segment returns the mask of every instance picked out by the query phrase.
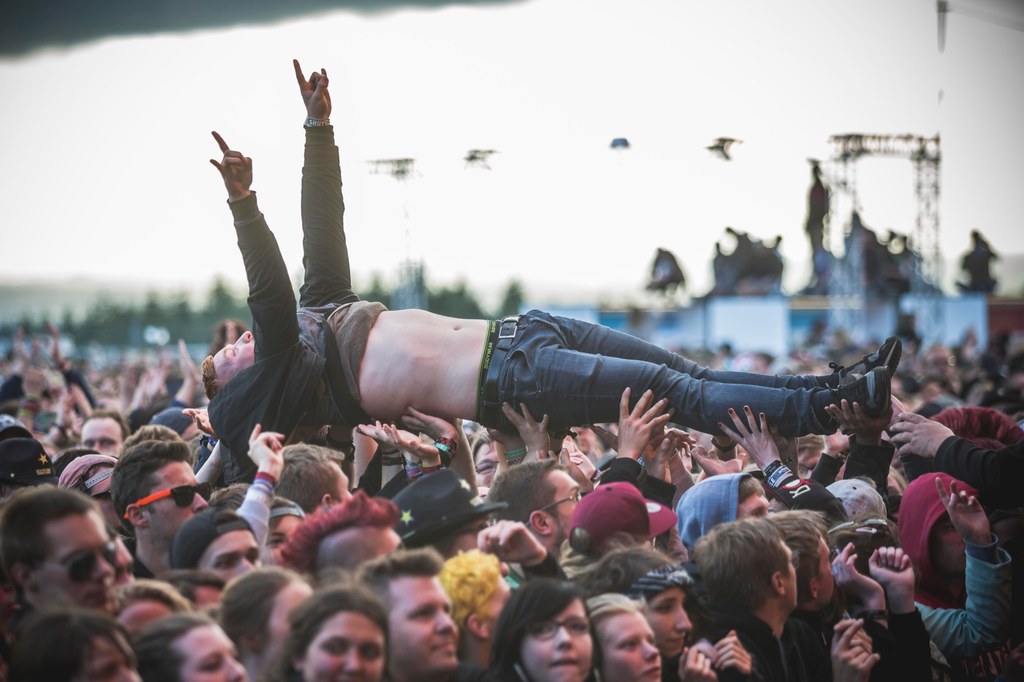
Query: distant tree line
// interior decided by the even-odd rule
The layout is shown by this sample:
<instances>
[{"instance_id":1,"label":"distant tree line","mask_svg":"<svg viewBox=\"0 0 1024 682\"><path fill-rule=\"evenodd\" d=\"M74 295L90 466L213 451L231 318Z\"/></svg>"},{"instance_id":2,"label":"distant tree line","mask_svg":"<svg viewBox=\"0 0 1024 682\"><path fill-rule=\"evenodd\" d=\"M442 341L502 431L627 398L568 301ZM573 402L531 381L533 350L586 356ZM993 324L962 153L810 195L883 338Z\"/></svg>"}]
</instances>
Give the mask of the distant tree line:
<instances>
[{"instance_id":1,"label":"distant tree line","mask_svg":"<svg viewBox=\"0 0 1024 682\"><path fill-rule=\"evenodd\" d=\"M191 344L208 343L216 323L225 318L234 318L249 322L251 318L244 296L236 296L223 279L217 278L206 295L204 305L194 307L185 291L161 295L154 291L148 292L142 304L117 303L106 297L100 297L83 316L77 318L67 309L59 320L52 320L64 336L74 340L76 345L93 344L117 347L142 347L153 343L147 336L147 329L166 330L166 337L171 344L181 337ZM524 300L523 286L517 281L511 281L505 288L497 310L485 310L465 280L449 286L431 287L425 281L427 309L434 313L460 318L496 318L518 312ZM361 298L391 306L394 289L386 286L381 277L377 275L372 278L369 288L358 292ZM0 324L0 337L10 337L20 326L28 334L41 334L46 320L25 315L19 321Z\"/></svg>"}]
</instances>

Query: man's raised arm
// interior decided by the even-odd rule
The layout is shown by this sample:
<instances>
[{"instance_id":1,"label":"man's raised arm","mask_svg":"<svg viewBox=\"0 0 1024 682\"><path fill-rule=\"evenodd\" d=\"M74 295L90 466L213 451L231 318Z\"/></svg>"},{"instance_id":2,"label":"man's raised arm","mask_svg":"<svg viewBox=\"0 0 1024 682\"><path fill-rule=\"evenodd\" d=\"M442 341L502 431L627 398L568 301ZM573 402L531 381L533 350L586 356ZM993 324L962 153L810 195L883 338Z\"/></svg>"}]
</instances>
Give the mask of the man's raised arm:
<instances>
[{"instance_id":1,"label":"man's raised arm","mask_svg":"<svg viewBox=\"0 0 1024 682\"><path fill-rule=\"evenodd\" d=\"M295 76L306 110L304 164L303 169L301 210L302 214L304 283L300 289L300 306L311 307L354 302L359 299L352 290L349 258L343 224L344 210L338 152L330 119L332 109L327 70L314 71L306 78L298 61L293 59Z\"/></svg>"},{"instance_id":2,"label":"man's raised arm","mask_svg":"<svg viewBox=\"0 0 1024 682\"><path fill-rule=\"evenodd\" d=\"M252 159L232 150L218 133L212 132L224 156L221 161L210 159L221 175L228 193L228 203L233 215L239 249L242 255L249 285L248 305L253 317L252 329L256 342L256 359L272 355L293 345L299 339L294 295L287 271L277 243L256 203L256 195L250 188L253 180Z\"/></svg>"}]
</instances>

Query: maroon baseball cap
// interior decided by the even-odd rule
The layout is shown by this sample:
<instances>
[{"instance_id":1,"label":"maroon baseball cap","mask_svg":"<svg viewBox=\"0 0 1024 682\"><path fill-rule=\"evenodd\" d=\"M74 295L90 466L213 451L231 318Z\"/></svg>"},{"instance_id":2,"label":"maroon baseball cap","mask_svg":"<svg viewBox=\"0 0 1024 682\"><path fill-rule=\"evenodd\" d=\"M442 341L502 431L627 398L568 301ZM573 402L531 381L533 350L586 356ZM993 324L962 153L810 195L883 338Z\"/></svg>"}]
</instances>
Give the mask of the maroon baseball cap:
<instances>
[{"instance_id":1,"label":"maroon baseball cap","mask_svg":"<svg viewBox=\"0 0 1024 682\"><path fill-rule=\"evenodd\" d=\"M578 528L584 530L589 537L589 545L592 551L599 554L604 551L606 543L611 536L621 533L644 539L653 538L675 526L678 518L672 510L656 502L645 499L635 486L627 482L613 482L598 486L594 491L584 496L575 509L570 521L570 538Z\"/></svg>"}]
</instances>

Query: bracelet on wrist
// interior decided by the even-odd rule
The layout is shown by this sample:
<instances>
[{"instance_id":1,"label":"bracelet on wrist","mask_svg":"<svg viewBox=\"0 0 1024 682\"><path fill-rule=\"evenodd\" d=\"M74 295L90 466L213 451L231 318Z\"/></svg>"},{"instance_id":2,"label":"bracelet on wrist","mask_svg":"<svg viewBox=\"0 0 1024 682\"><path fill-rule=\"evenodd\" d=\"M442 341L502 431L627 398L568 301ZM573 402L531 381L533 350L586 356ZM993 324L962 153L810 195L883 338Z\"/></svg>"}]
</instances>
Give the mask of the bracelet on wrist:
<instances>
[{"instance_id":1,"label":"bracelet on wrist","mask_svg":"<svg viewBox=\"0 0 1024 682\"><path fill-rule=\"evenodd\" d=\"M514 465L522 463L527 453L527 447L522 447L505 453L506 462L510 465Z\"/></svg>"},{"instance_id":2,"label":"bracelet on wrist","mask_svg":"<svg viewBox=\"0 0 1024 682\"><path fill-rule=\"evenodd\" d=\"M737 447L737 443L733 440L730 445L724 446L720 445L713 437L711 442L712 442L713 447L721 452L728 452L733 450Z\"/></svg>"},{"instance_id":3,"label":"bracelet on wrist","mask_svg":"<svg viewBox=\"0 0 1024 682\"><path fill-rule=\"evenodd\" d=\"M420 468L423 475L434 473L444 468L441 464L430 466L421 466Z\"/></svg>"},{"instance_id":4,"label":"bracelet on wrist","mask_svg":"<svg viewBox=\"0 0 1024 682\"><path fill-rule=\"evenodd\" d=\"M309 128L326 127L331 125L330 119L318 119L311 117L307 116L304 123L304 128Z\"/></svg>"},{"instance_id":5,"label":"bracelet on wrist","mask_svg":"<svg viewBox=\"0 0 1024 682\"><path fill-rule=\"evenodd\" d=\"M435 440L434 445L437 449L450 455L451 456L455 456L457 449L457 444L455 440L444 436L440 436Z\"/></svg>"},{"instance_id":6,"label":"bracelet on wrist","mask_svg":"<svg viewBox=\"0 0 1024 682\"><path fill-rule=\"evenodd\" d=\"M874 621L887 620L888 616L888 612L882 608L878 610L864 610L857 613L855 618L867 621Z\"/></svg>"}]
</instances>

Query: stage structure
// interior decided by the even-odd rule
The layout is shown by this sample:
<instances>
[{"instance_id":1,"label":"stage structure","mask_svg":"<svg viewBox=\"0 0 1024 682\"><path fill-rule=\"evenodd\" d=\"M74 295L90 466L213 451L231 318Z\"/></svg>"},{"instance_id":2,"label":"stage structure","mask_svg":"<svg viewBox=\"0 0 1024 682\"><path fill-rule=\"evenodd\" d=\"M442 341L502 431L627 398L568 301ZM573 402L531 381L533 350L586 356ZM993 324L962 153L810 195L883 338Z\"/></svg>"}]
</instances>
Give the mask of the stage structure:
<instances>
[{"instance_id":1,"label":"stage structure","mask_svg":"<svg viewBox=\"0 0 1024 682\"><path fill-rule=\"evenodd\" d=\"M857 192L856 162L864 156L884 156L908 159L913 164L915 177L914 187L917 204L917 214L913 238L908 247L914 251L910 296L903 297L904 312L915 314L917 332L926 343L940 339L943 330L942 281L942 263L939 245L940 222L939 211L941 149L939 136L929 137L907 134L845 134L830 136L829 141L833 146L831 184L838 192L833 213L846 219L861 208ZM861 239L849 239L853 224L845 221L843 231L833 229L828 236L831 250L836 259L829 286L829 298L833 325L843 327L856 338L858 329L864 329L869 307L864 270L863 245ZM845 244L851 244L848 254Z\"/></svg>"},{"instance_id":2,"label":"stage structure","mask_svg":"<svg viewBox=\"0 0 1024 682\"><path fill-rule=\"evenodd\" d=\"M412 239L410 229L410 213L408 202L403 205L406 249L406 256L399 268L399 281L391 296L390 305L391 309L427 309L427 291L424 278L422 258L418 258L413 254ZM397 158L370 161L372 174L386 174L403 184L416 175L415 166L415 159L409 158Z\"/></svg>"}]
</instances>

